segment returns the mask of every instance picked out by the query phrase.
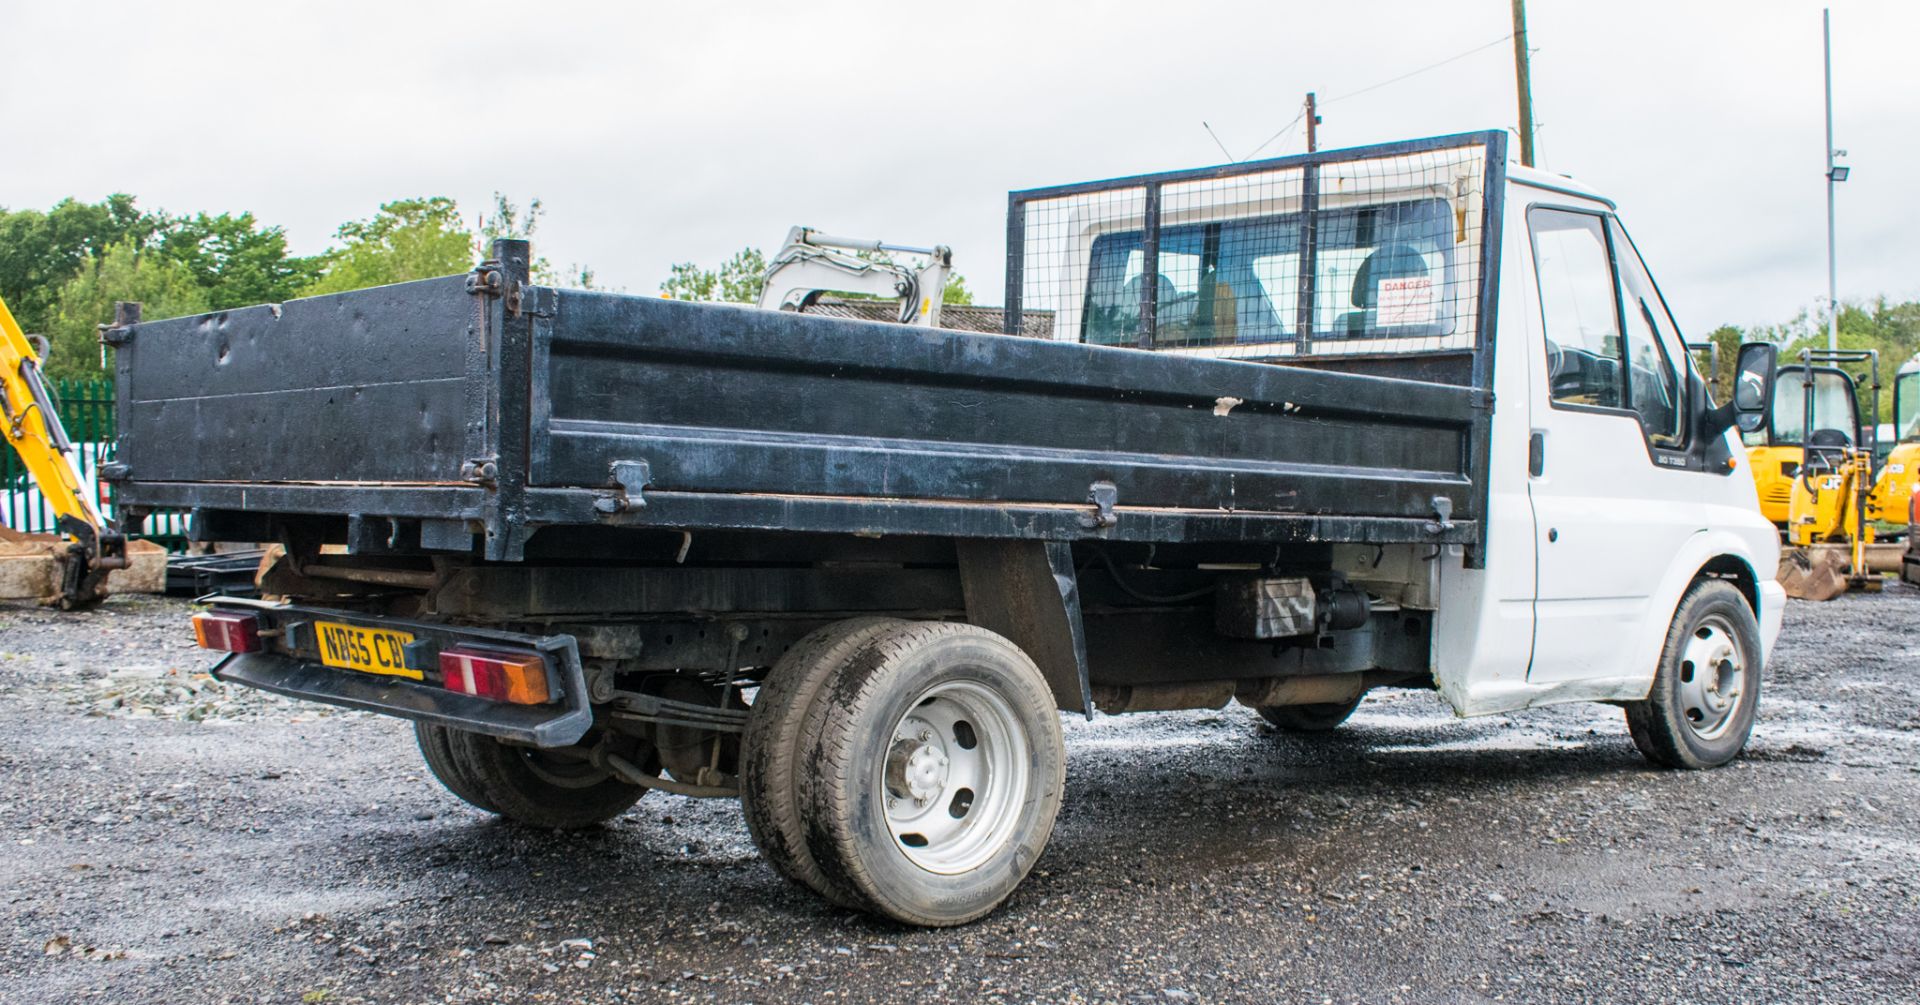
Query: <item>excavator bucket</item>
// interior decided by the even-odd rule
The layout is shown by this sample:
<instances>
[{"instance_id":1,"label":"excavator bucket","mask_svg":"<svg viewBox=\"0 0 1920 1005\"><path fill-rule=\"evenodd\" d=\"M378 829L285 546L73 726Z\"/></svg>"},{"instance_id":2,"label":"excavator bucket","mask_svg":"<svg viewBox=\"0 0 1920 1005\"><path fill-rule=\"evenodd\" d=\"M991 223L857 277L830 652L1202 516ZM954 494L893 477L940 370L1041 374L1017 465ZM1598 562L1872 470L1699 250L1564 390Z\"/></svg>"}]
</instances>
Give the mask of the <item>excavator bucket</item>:
<instances>
[{"instance_id":1,"label":"excavator bucket","mask_svg":"<svg viewBox=\"0 0 1920 1005\"><path fill-rule=\"evenodd\" d=\"M74 555L75 543L55 535L21 533L0 526L0 599L32 601L51 605L74 606L62 603L66 583L74 576L76 564L85 567L85 555ZM80 605L104 597L104 579L92 584L87 596L74 598Z\"/></svg>"},{"instance_id":2,"label":"excavator bucket","mask_svg":"<svg viewBox=\"0 0 1920 1005\"><path fill-rule=\"evenodd\" d=\"M1792 548L1783 550L1778 568L1777 579L1789 598L1820 601L1830 600L1845 593L1849 587L1848 564L1844 550L1837 548L1816 547L1812 548Z\"/></svg>"},{"instance_id":3,"label":"excavator bucket","mask_svg":"<svg viewBox=\"0 0 1920 1005\"><path fill-rule=\"evenodd\" d=\"M1883 587L1884 575L1901 572L1904 544L1878 542L1859 546L1859 567L1857 571L1849 544L1829 543L1783 549L1776 576L1788 596L1798 599L1828 600L1850 590L1877 592Z\"/></svg>"},{"instance_id":4,"label":"excavator bucket","mask_svg":"<svg viewBox=\"0 0 1920 1005\"><path fill-rule=\"evenodd\" d=\"M160 545L141 540L125 542L125 563L109 569L91 561L84 545L57 535L22 533L0 525L0 600L29 601L72 610L95 605L111 593L163 593L168 553Z\"/></svg>"}]
</instances>

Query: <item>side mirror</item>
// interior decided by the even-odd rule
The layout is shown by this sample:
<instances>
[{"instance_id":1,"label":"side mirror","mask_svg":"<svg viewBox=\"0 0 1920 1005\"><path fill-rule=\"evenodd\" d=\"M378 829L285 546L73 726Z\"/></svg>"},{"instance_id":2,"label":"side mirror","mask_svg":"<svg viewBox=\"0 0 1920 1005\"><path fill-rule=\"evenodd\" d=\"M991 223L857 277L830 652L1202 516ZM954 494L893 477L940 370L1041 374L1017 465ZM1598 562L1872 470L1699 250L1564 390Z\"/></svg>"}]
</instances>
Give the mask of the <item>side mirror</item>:
<instances>
[{"instance_id":1,"label":"side mirror","mask_svg":"<svg viewBox=\"0 0 1920 1005\"><path fill-rule=\"evenodd\" d=\"M1765 427L1777 362L1777 348L1773 344L1760 342L1742 344L1737 358L1731 404L1736 424L1741 432L1750 433Z\"/></svg>"}]
</instances>

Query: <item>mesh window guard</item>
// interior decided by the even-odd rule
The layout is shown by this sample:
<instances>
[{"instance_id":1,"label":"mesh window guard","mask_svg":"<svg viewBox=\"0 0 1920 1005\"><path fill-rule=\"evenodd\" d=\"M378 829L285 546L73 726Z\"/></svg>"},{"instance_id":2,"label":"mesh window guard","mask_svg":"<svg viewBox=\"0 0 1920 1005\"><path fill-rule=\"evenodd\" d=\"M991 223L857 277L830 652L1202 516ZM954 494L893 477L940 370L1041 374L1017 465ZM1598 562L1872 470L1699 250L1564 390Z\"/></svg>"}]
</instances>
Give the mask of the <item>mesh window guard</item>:
<instances>
[{"instance_id":1,"label":"mesh window guard","mask_svg":"<svg viewBox=\"0 0 1920 1005\"><path fill-rule=\"evenodd\" d=\"M1009 198L1006 333L1096 344L1245 359L1469 351L1478 346L1482 280L1486 272L1486 193L1506 140L1500 133L1475 133L1194 170L1016 192Z\"/></svg>"}]
</instances>

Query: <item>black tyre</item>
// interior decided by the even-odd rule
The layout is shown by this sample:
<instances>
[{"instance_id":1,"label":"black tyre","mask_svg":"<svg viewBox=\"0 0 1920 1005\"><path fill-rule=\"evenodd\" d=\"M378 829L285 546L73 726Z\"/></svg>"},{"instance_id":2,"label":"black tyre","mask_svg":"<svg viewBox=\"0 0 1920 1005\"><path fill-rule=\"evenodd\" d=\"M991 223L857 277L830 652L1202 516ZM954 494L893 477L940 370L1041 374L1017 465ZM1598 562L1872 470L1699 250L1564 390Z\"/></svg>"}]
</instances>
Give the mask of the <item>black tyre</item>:
<instances>
[{"instance_id":1,"label":"black tyre","mask_svg":"<svg viewBox=\"0 0 1920 1005\"><path fill-rule=\"evenodd\" d=\"M1278 729L1289 732L1324 732L1333 730L1343 724L1360 705L1363 695L1346 702L1264 706L1257 709L1261 717Z\"/></svg>"},{"instance_id":2,"label":"black tyre","mask_svg":"<svg viewBox=\"0 0 1920 1005\"><path fill-rule=\"evenodd\" d=\"M958 623L918 622L884 627L832 668L814 703L825 710L818 727L803 737L799 799L809 852L839 898L908 925L961 925L990 913L1024 879L1046 846L1064 791L1064 744L1051 692L1033 661L1006 639L982 628Z\"/></svg>"},{"instance_id":3,"label":"black tyre","mask_svg":"<svg viewBox=\"0 0 1920 1005\"><path fill-rule=\"evenodd\" d=\"M1759 630L1753 612L1737 589L1721 580L1700 580L1689 589L1678 606L1664 646L1654 683L1647 699L1625 704L1626 718L1634 744L1651 762L1669 768L1700 769L1715 767L1730 761L1742 750L1750 734L1760 693L1761 673Z\"/></svg>"},{"instance_id":4,"label":"black tyre","mask_svg":"<svg viewBox=\"0 0 1920 1005\"><path fill-rule=\"evenodd\" d=\"M594 825L620 815L648 792L647 788L623 782L583 758L571 754L506 743L489 736L449 730L448 747L463 775L477 785L477 790L498 814L518 823L541 828L572 829Z\"/></svg>"},{"instance_id":5,"label":"black tyre","mask_svg":"<svg viewBox=\"0 0 1920 1005\"><path fill-rule=\"evenodd\" d=\"M471 805L486 812L498 814L500 810L487 797L477 781L467 774L460 761L456 760L451 747L451 735L454 731L440 725L417 721L414 724L417 743L430 773L452 794Z\"/></svg>"},{"instance_id":6,"label":"black tyre","mask_svg":"<svg viewBox=\"0 0 1920 1005\"><path fill-rule=\"evenodd\" d=\"M842 901L835 888L825 882L807 847L805 829L798 807L799 738L810 734L809 717L815 729L826 710L813 701L832 670L880 629L903 622L893 618L861 617L837 622L812 632L788 648L762 682L750 708L741 749L740 781L742 810L751 836L762 855L780 875L846 907L858 909L859 903Z\"/></svg>"}]
</instances>

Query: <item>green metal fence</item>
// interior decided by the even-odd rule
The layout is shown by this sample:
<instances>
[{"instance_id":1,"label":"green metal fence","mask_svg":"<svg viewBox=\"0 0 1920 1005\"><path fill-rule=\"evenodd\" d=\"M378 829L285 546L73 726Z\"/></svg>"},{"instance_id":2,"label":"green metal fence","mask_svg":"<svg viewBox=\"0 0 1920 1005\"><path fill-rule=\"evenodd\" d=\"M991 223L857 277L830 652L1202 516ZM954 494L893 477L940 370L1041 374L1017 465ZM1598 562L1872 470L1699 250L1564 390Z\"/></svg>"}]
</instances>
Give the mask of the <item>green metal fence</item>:
<instances>
[{"instance_id":1,"label":"green metal fence","mask_svg":"<svg viewBox=\"0 0 1920 1005\"><path fill-rule=\"evenodd\" d=\"M103 513L110 518L116 517L110 486L103 494L98 476L100 465L112 459L117 437L114 384L111 380L51 380L57 413L75 449L75 460L88 491L101 501ZM14 450L0 448L0 523L14 530L31 533L56 533L55 516ZM141 536L177 551L185 547L187 527L186 513L164 510L149 515Z\"/></svg>"}]
</instances>

